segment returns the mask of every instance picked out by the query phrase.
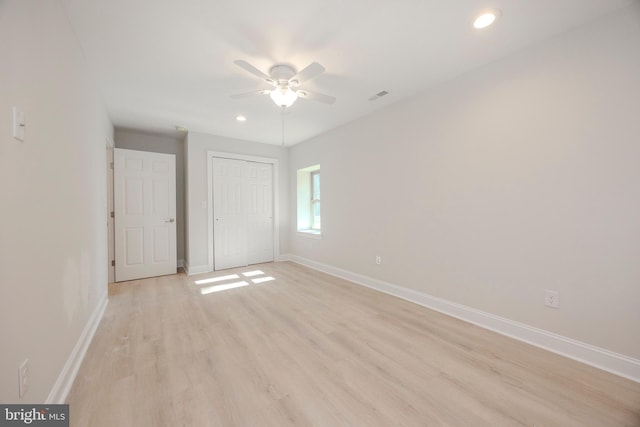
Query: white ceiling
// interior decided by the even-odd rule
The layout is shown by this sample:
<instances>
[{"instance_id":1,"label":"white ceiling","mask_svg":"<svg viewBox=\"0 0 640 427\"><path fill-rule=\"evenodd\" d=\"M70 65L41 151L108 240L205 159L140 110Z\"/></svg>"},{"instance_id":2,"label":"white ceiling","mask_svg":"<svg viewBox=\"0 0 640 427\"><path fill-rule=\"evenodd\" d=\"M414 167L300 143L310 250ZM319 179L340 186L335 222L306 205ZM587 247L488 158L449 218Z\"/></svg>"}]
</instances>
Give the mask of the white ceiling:
<instances>
[{"instance_id":1,"label":"white ceiling","mask_svg":"<svg viewBox=\"0 0 640 427\"><path fill-rule=\"evenodd\" d=\"M325 73L303 85L306 89L338 97L336 103L330 106L299 99L285 117L285 139L287 145L297 143L425 90L434 85L599 17L635 0L276 0L267 1L246 0L62 0L102 92L110 116L115 126L174 134L176 124L194 131L266 143L281 144L282 124L279 108L266 96L233 100L231 94L268 87L234 64L234 60L243 59L265 72L276 63L290 64L298 71L316 60L327 69ZM502 10L502 16L493 27L476 31L471 24L477 14L488 7ZM373 102L367 99L382 89L390 94ZM247 116L243 124L234 119L239 113Z\"/></svg>"}]
</instances>

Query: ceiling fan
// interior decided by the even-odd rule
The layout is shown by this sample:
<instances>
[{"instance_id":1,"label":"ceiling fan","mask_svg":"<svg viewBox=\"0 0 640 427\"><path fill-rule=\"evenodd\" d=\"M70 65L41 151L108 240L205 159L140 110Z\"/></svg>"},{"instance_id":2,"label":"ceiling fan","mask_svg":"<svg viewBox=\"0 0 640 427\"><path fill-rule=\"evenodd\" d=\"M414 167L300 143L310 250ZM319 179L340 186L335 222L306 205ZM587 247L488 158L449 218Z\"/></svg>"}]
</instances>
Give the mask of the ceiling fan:
<instances>
[{"instance_id":1,"label":"ceiling fan","mask_svg":"<svg viewBox=\"0 0 640 427\"><path fill-rule=\"evenodd\" d=\"M299 87L303 83L319 75L326 70L323 66L315 62L312 63L298 73L291 67L287 65L277 64L270 68L268 75L261 71L244 60L237 60L233 62L241 68L271 85L274 88L231 95L231 98L237 99L257 95L270 95L271 99L280 107L284 109L291 106L298 98L306 99L332 105L336 100L336 98L328 95L308 91Z\"/></svg>"}]
</instances>

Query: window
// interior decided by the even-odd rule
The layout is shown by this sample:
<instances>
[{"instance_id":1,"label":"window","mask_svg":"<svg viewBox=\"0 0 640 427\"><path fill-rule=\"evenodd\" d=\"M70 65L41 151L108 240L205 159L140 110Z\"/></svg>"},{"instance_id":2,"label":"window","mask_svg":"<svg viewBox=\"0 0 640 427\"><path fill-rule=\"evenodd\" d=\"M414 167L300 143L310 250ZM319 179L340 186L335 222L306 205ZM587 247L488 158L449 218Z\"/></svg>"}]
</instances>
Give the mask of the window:
<instances>
[{"instance_id":1,"label":"window","mask_svg":"<svg viewBox=\"0 0 640 427\"><path fill-rule=\"evenodd\" d=\"M320 171L318 170L311 173L311 229L316 230L321 230L320 202Z\"/></svg>"},{"instance_id":2,"label":"window","mask_svg":"<svg viewBox=\"0 0 640 427\"><path fill-rule=\"evenodd\" d=\"M297 231L308 236L320 236L321 230L321 183L320 164L297 170Z\"/></svg>"}]
</instances>

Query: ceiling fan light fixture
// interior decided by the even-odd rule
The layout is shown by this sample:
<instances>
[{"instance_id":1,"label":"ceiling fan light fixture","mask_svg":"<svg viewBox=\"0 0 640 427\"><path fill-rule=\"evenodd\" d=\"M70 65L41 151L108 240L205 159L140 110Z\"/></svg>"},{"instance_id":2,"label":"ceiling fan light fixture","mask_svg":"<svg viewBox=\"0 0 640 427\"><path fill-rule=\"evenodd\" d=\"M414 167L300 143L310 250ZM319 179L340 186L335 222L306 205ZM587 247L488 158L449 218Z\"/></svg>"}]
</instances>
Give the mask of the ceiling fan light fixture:
<instances>
[{"instance_id":1,"label":"ceiling fan light fixture","mask_svg":"<svg viewBox=\"0 0 640 427\"><path fill-rule=\"evenodd\" d=\"M273 101L280 107L285 108L289 107L297 100L297 96L296 92L292 91L287 85L283 87L278 87L274 89L270 92L270 96Z\"/></svg>"},{"instance_id":2,"label":"ceiling fan light fixture","mask_svg":"<svg viewBox=\"0 0 640 427\"><path fill-rule=\"evenodd\" d=\"M324 72L325 68L318 63L314 62L296 73L295 69L288 65L284 64L277 64L271 67L268 75L258 69L244 60L237 60L233 62L241 68L256 77L270 84L272 88L249 92L230 95L232 99L238 99L256 95L269 95L275 104L283 110L294 104L298 98L302 98L330 105L336 102L335 97L319 93L306 91L299 87L307 81L316 77Z\"/></svg>"},{"instance_id":3,"label":"ceiling fan light fixture","mask_svg":"<svg viewBox=\"0 0 640 427\"><path fill-rule=\"evenodd\" d=\"M478 29L482 29L490 26L499 18L501 14L499 10L489 10L491 11L486 11L477 16L473 24L474 28Z\"/></svg>"}]
</instances>

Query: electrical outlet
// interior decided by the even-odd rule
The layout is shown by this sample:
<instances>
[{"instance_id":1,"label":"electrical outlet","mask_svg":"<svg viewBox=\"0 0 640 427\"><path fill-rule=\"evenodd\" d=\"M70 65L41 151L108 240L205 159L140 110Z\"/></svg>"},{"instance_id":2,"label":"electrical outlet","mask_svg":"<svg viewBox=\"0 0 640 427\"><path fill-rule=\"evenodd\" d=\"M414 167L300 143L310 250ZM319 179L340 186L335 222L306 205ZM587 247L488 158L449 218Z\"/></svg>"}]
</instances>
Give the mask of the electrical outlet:
<instances>
[{"instance_id":1,"label":"electrical outlet","mask_svg":"<svg viewBox=\"0 0 640 427\"><path fill-rule=\"evenodd\" d=\"M30 382L29 379L30 374L29 369L29 360L25 359L19 367L19 397L21 398L25 395L28 390Z\"/></svg>"},{"instance_id":2,"label":"electrical outlet","mask_svg":"<svg viewBox=\"0 0 640 427\"><path fill-rule=\"evenodd\" d=\"M549 290L545 290L544 299L545 306L558 309L559 307L559 296L557 291Z\"/></svg>"},{"instance_id":3,"label":"electrical outlet","mask_svg":"<svg viewBox=\"0 0 640 427\"><path fill-rule=\"evenodd\" d=\"M381 256L379 255L378 254L375 258L375 263L378 265L380 265L382 260Z\"/></svg>"}]
</instances>

